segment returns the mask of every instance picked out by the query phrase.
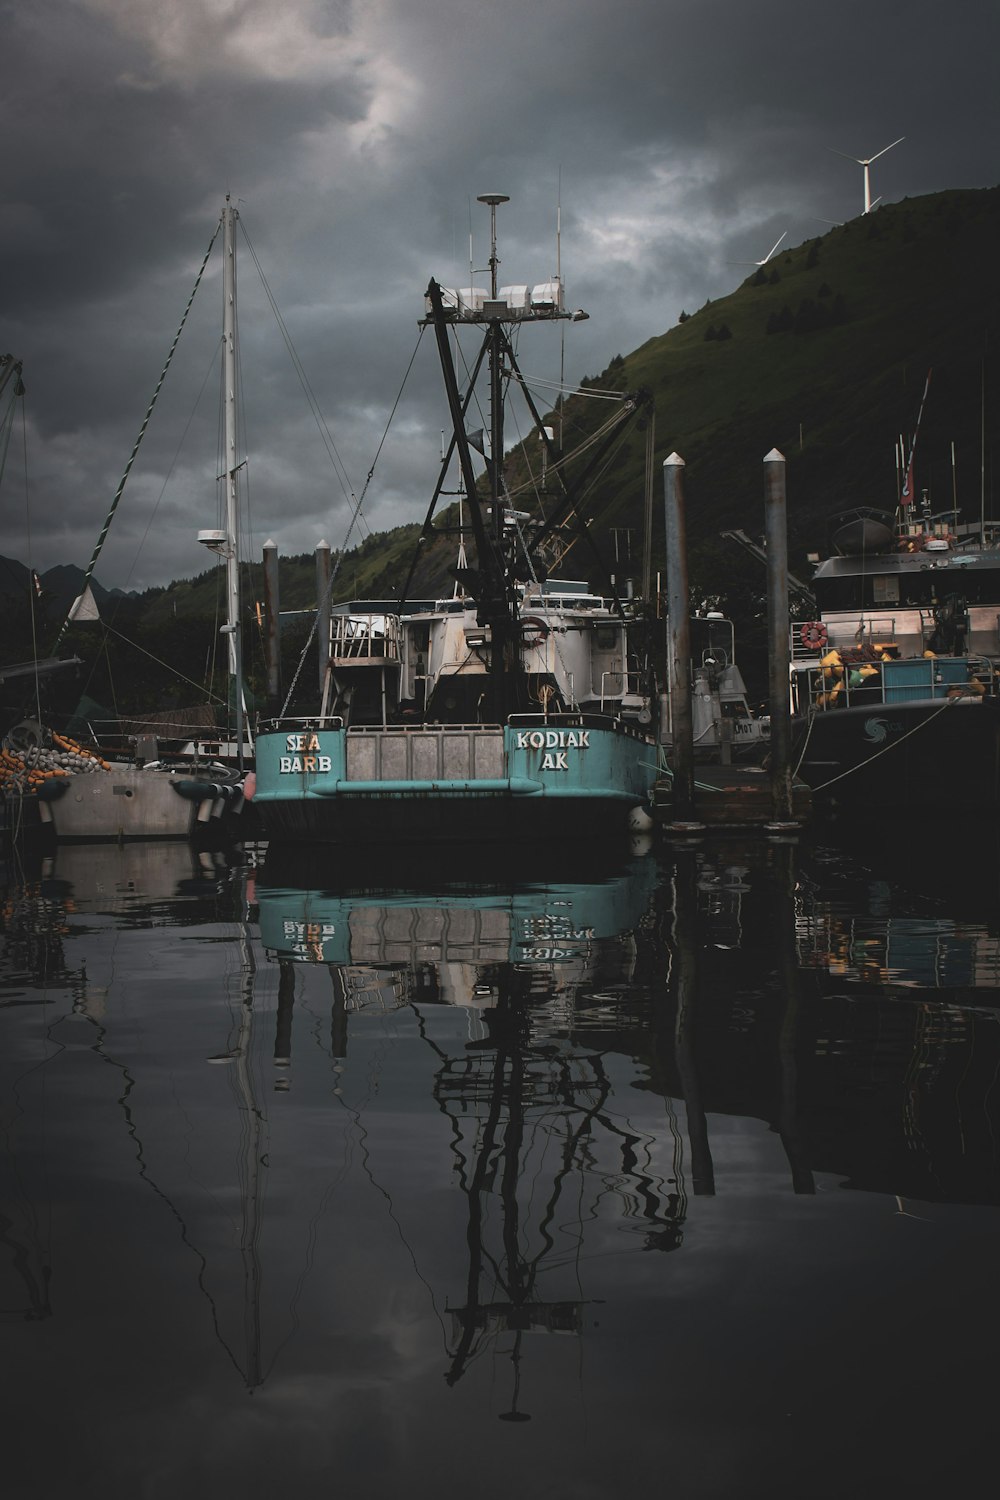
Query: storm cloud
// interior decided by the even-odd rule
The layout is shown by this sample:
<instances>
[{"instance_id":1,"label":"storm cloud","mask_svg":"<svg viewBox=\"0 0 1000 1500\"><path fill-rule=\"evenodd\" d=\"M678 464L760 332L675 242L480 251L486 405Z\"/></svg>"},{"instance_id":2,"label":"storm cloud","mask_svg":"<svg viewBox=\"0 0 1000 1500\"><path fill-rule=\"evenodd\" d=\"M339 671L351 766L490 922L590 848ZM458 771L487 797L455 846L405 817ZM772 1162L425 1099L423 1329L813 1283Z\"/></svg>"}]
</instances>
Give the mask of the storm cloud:
<instances>
[{"instance_id":1,"label":"storm cloud","mask_svg":"<svg viewBox=\"0 0 1000 1500\"><path fill-rule=\"evenodd\" d=\"M1 551L41 570L60 562L87 563L228 192L237 205L253 254L240 250L241 360L250 523L243 550L254 556L269 535L288 553L341 544L416 345L427 280L467 285L471 232L476 270L486 265L488 222L477 193L509 193L498 219L502 282L538 282L555 274L557 204L561 204L560 264L569 302L591 318L524 347L521 364L539 380L577 382L737 285L782 232L791 246L862 210L862 167L855 161L906 137L872 165L872 193L887 200L996 182L996 12L979 3L775 0L544 0L475 10L454 0L165 0L48 0L36 6L0 3L7 146L0 168L0 350L24 361L25 429L12 442L3 479ZM97 572L104 585L140 588L204 568L194 532L215 523L220 270L213 257ZM446 414L429 340L424 340L366 496L363 526L378 531L424 514ZM331 469L307 399L277 330L252 257L256 256L336 447L342 473Z\"/></svg>"}]
</instances>

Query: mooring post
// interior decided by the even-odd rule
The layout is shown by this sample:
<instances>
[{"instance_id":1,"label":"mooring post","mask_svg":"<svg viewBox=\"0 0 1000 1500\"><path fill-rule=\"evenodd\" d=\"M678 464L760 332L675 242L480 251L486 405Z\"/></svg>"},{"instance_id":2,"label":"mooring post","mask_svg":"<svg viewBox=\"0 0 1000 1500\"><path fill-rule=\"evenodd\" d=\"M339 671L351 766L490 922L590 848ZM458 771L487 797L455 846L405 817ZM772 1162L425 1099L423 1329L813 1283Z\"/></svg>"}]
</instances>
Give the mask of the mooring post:
<instances>
[{"instance_id":1,"label":"mooring post","mask_svg":"<svg viewBox=\"0 0 1000 1500\"><path fill-rule=\"evenodd\" d=\"M775 925L774 938L775 970L779 980L777 994L782 997L780 1010L776 1016L778 1069L780 1092L776 1124L789 1163L793 1191L798 1194L814 1194L816 1190L808 1152L799 1123L797 1050L800 970L796 945L796 922L795 903L797 850L792 843L775 843L770 855L770 869L775 888L770 898Z\"/></svg>"},{"instance_id":2,"label":"mooring post","mask_svg":"<svg viewBox=\"0 0 1000 1500\"><path fill-rule=\"evenodd\" d=\"M324 539L318 543L315 550L317 606L318 667L320 703L323 703L330 650L330 600L331 554L329 543Z\"/></svg>"},{"instance_id":3,"label":"mooring post","mask_svg":"<svg viewBox=\"0 0 1000 1500\"><path fill-rule=\"evenodd\" d=\"M785 459L777 449L772 449L764 459L765 485L765 541L767 565L769 676L772 814L772 824L778 826L793 823L789 665L789 623Z\"/></svg>"},{"instance_id":4,"label":"mooring post","mask_svg":"<svg viewBox=\"0 0 1000 1500\"><path fill-rule=\"evenodd\" d=\"M280 616L278 550L277 544L269 538L263 545L264 618L265 638L265 651L267 675L267 695L271 705L275 705L280 694Z\"/></svg>"},{"instance_id":5,"label":"mooring post","mask_svg":"<svg viewBox=\"0 0 1000 1500\"><path fill-rule=\"evenodd\" d=\"M679 848L674 856L672 939L676 973L675 1062L686 1109L693 1191L696 1196L715 1196L715 1180L706 1113L697 1067L694 1038L699 985L699 973L697 939L698 915L697 868L695 851L689 848Z\"/></svg>"},{"instance_id":6,"label":"mooring post","mask_svg":"<svg viewBox=\"0 0 1000 1500\"><path fill-rule=\"evenodd\" d=\"M667 678L669 695L672 754L671 824L700 827L696 820L694 777L694 748L691 677L690 617L682 475L684 461L675 451L663 462L667 589Z\"/></svg>"}]
</instances>

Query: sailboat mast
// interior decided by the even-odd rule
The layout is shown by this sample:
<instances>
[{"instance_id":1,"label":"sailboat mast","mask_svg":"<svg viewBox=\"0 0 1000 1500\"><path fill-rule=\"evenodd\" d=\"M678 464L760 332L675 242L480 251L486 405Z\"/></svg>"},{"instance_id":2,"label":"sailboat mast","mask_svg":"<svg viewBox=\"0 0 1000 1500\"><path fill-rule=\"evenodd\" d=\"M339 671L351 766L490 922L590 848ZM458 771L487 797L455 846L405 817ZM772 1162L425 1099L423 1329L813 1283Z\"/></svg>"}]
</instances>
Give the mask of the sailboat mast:
<instances>
[{"instance_id":1,"label":"sailboat mast","mask_svg":"<svg viewBox=\"0 0 1000 1500\"><path fill-rule=\"evenodd\" d=\"M237 475L239 466L237 450L236 282L235 231L238 212L227 196L223 212L224 246L223 379L225 484L226 488L226 540L224 552L226 564L227 620L226 628L238 763L242 770L243 763L244 719L239 604L238 502Z\"/></svg>"},{"instance_id":2,"label":"sailboat mast","mask_svg":"<svg viewBox=\"0 0 1000 1500\"><path fill-rule=\"evenodd\" d=\"M227 197L223 212L224 244L223 380L226 505L225 525L226 533L227 623L229 627L229 665L231 675L236 677L238 669L238 647L236 632L239 620L237 534L237 468L236 375L236 291L235 226L238 213Z\"/></svg>"}]
</instances>

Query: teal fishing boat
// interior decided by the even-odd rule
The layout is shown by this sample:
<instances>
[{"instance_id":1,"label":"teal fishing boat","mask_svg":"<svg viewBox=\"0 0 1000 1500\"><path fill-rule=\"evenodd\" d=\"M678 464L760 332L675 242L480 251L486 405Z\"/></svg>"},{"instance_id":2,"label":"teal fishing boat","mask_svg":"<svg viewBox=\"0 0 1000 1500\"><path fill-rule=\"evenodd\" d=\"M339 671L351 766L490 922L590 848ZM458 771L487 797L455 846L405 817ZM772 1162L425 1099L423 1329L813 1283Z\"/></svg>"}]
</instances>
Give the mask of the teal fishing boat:
<instances>
[{"instance_id":1,"label":"teal fishing boat","mask_svg":"<svg viewBox=\"0 0 1000 1500\"><path fill-rule=\"evenodd\" d=\"M254 801L266 838L281 843L392 841L398 843L586 837L645 823L656 770L655 702L643 610L602 569L600 585L562 577L559 560L576 540L591 542L579 509L595 473L606 466L626 427L649 413L649 397L616 393L614 414L591 440L586 459L571 467L537 406L518 362L516 340L523 327L584 317L566 310L561 277L531 286L497 286L496 209L504 195L487 194L491 218L490 289L447 289L432 280L426 292L424 326L434 332L452 429L420 538L423 545L449 528L432 524L452 462L458 462L460 531L453 597L411 599L415 566L397 598L355 601L320 611L321 692L313 714L278 717L258 727ZM538 435L544 481L534 484L532 505L508 487L504 459L504 405L514 392L525 400ZM490 419L489 433L468 433L466 418L481 399ZM478 355L456 354L464 334L480 340ZM465 555L466 529L476 550L471 567ZM472 372L461 390L458 369Z\"/></svg>"}]
</instances>

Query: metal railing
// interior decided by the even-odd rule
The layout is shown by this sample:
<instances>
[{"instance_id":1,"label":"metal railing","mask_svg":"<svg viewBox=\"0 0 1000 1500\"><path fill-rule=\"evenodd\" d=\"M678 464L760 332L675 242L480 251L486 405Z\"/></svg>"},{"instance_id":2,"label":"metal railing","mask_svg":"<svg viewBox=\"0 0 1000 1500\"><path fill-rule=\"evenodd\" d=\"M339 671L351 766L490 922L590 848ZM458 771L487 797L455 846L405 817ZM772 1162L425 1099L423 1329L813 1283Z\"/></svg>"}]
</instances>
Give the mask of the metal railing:
<instances>
[{"instance_id":1,"label":"metal railing","mask_svg":"<svg viewBox=\"0 0 1000 1500\"><path fill-rule=\"evenodd\" d=\"M400 621L396 615L341 615L332 617L330 636L330 660L335 665L361 665L400 661L402 637Z\"/></svg>"}]
</instances>

